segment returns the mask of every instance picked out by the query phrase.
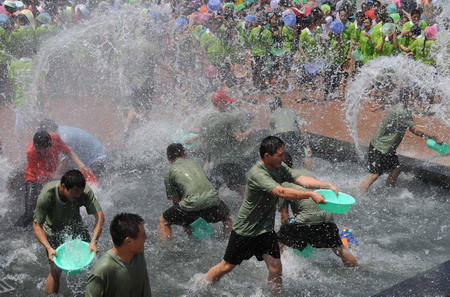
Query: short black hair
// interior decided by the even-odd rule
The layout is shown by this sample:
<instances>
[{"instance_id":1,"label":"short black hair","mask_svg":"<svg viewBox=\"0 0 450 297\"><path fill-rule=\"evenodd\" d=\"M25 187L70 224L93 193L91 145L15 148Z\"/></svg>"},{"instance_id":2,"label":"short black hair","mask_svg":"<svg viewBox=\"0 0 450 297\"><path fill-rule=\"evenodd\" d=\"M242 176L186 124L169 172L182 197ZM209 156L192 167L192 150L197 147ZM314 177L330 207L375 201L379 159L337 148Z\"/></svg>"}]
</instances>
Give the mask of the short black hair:
<instances>
[{"instance_id":1,"label":"short black hair","mask_svg":"<svg viewBox=\"0 0 450 297\"><path fill-rule=\"evenodd\" d=\"M127 213L120 213L115 216L112 221L110 225L110 232L113 242L115 246L121 246L126 237L137 238L139 231L139 225L143 224L144 222L143 218L137 214Z\"/></svg>"},{"instance_id":2,"label":"short black hair","mask_svg":"<svg viewBox=\"0 0 450 297\"><path fill-rule=\"evenodd\" d=\"M170 160L176 160L176 159L181 157L185 154L185 150L182 144L178 143L171 143L167 148L167 158Z\"/></svg>"},{"instance_id":3,"label":"short black hair","mask_svg":"<svg viewBox=\"0 0 450 297\"><path fill-rule=\"evenodd\" d=\"M422 14L422 10L420 9L414 9L412 10L410 15L413 16L415 14L421 15Z\"/></svg>"},{"instance_id":4,"label":"short black hair","mask_svg":"<svg viewBox=\"0 0 450 297\"><path fill-rule=\"evenodd\" d=\"M265 153L267 153L270 155L274 155L277 151L280 148L284 146L284 142L279 138L275 136L268 136L261 142L260 149L260 154L261 158L263 158Z\"/></svg>"},{"instance_id":5,"label":"short black hair","mask_svg":"<svg viewBox=\"0 0 450 297\"><path fill-rule=\"evenodd\" d=\"M17 18L19 25L24 26L26 26L30 24L30 22L27 16L23 14L19 14L17 17Z\"/></svg>"},{"instance_id":6,"label":"short black hair","mask_svg":"<svg viewBox=\"0 0 450 297\"><path fill-rule=\"evenodd\" d=\"M292 168L293 166L293 160L291 155L287 152L285 152L284 157L284 162L288 167Z\"/></svg>"},{"instance_id":7,"label":"short black hair","mask_svg":"<svg viewBox=\"0 0 450 297\"><path fill-rule=\"evenodd\" d=\"M50 147L52 144L52 140L50 135L47 131L43 130L40 130L34 134L33 140L33 144L36 149L44 149Z\"/></svg>"},{"instance_id":8,"label":"short black hair","mask_svg":"<svg viewBox=\"0 0 450 297\"><path fill-rule=\"evenodd\" d=\"M281 97L277 96L269 100L269 107L271 110L275 110L275 109L283 107L282 106L282 101Z\"/></svg>"},{"instance_id":9,"label":"short black hair","mask_svg":"<svg viewBox=\"0 0 450 297\"><path fill-rule=\"evenodd\" d=\"M52 120L48 118L45 118L39 122L39 130L43 130L53 132L57 130L58 129L58 125Z\"/></svg>"},{"instance_id":10,"label":"short black hair","mask_svg":"<svg viewBox=\"0 0 450 297\"><path fill-rule=\"evenodd\" d=\"M86 181L82 173L78 170L69 170L63 175L61 179L60 184L64 184L64 185L67 190L71 189L75 187L80 188L84 188L86 185Z\"/></svg>"}]
</instances>

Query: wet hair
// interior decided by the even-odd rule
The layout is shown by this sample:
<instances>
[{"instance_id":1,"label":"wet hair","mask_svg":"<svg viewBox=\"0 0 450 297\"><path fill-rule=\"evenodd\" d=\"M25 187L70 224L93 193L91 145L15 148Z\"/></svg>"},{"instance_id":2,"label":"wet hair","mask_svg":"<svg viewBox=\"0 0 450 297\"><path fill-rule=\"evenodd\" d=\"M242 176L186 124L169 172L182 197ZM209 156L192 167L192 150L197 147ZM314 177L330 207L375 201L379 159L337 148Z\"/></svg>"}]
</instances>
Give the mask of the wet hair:
<instances>
[{"instance_id":1,"label":"wet hair","mask_svg":"<svg viewBox=\"0 0 450 297\"><path fill-rule=\"evenodd\" d=\"M312 15L304 17L301 20L302 24L304 27L308 27L314 24L314 20L312 16Z\"/></svg>"},{"instance_id":2,"label":"wet hair","mask_svg":"<svg viewBox=\"0 0 450 297\"><path fill-rule=\"evenodd\" d=\"M86 185L86 181L82 173L78 170L69 170L63 175L61 179L60 184L64 184L65 188L69 190L75 187L78 188L84 188Z\"/></svg>"},{"instance_id":3,"label":"wet hair","mask_svg":"<svg viewBox=\"0 0 450 297\"><path fill-rule=\"evenodd\" d=\"M284 162L288 167L292 168L293 166L293 160L291 155L287 152L285 152L284 157Z\"/></svg>"},{"instance_id":4,"label":"wet hair","mask_svg":"<svg viewBox=\"0 0 450 297\"><path fill-rule=\"evenodd\" d=\"M52 144L52 140L50 135L47 131L43 130L40 130L34 134L33 140L33 144L36 149L44 149L50 147Z\"/></svg>"},{"instance_id":5,"label":"wet hair","mask_svg":"<svg viewBox=\"0 0 450 297\"><path fill-rule=\"evenodd\" d=\"M113 242L115 246L121 246L126 237L137 238L139 231L139 226L145 222L142 217L136 214L128 213L120 213L115 216L112 221L110 225L110 232Z\"/></svg>"},{"instance_id":6,"label":"wet hair","mask_svg":"<svg viewBox=\"0 0 450 297\"><path fill-rule=\"evenodd\" d=\"M261 142L260 149L260 154L261 158L263 158L265 153L267 153L270 155L274 155L277 151L280 148L284 146L284 142L279 138L275 136L268 136Z\"/></svg>"},{"instance_id":7,"label":"wet hair","mask_svg":"<svg viewBox=\"0 0 450 297\"><path fill-rule=\"evenodd\" d=\"M408 87L404 87L400 88L399 93L399 102L403 104L405 104L407 100L411 97L412 93L416 90L416 87L414 86L406 86Z\"/></svg>"},{"instance_id":8,"label":"wet hair","mask_svg":"<svg viewBox=\"0 0 450 297\"><path fill-rule=\"evenodd\" d=\"M185 154L185 150L182 144L178 143L171 143L167 148L167 158L172 161L183 156Z\"/></svg>"},{"instance_id":9,"label":"wet hair","mask_svg":"<svg viewBox=\"0 0 450 297\"><path fill-rule=\"evenodd\" d=\"M314 8L311 12L311 14L313 18L313 22L316 23L322 19L324 18L324 14L320 8L318 7Z\"/></svg>"},{"instance_id":10,"label":"wet hair","mask_svg":"<svg viewBox=\"0 0 450 297\"><path fill-rule=\"evenodd\" d=\"M269 101L269 107L271 110L275 110L275 109L283 107L282 106L282 99L278 96L277 96L273 98Z\"/></svg>"},{"instance_id":11,"label":"wet hair","mask_svg":"<svg viewBox=\"0 0 450 297\"><path fill-rule=\"evenodd\" d=\"M41 121L40 120L39 126L39 130L43 130L53 132L57 130L58 128L58 126L53 120L46 118Z\"/></svg>"},{"instance_id":12,"label":"wet hair","mask_svg":"<svg viewBox=\"0 0 450 297\"><path fill-rule=\"evenodd\" d=\"M420 9L414 9L412 10L410 15L412 16L416 14L418 14L420 17L422 13L422 10Z\"/></svg>"},{"instance_id":13,"label":"wet hair","mask_svg":"<svg viewBox=\"0 0 450 297\"><path fill-rule=\"evenodd\" d=\"M19 14L17 17L18 24L22 26L25 26L30 24L30 22L28 18L23 14Z\"/></svg>"}]
</instances>

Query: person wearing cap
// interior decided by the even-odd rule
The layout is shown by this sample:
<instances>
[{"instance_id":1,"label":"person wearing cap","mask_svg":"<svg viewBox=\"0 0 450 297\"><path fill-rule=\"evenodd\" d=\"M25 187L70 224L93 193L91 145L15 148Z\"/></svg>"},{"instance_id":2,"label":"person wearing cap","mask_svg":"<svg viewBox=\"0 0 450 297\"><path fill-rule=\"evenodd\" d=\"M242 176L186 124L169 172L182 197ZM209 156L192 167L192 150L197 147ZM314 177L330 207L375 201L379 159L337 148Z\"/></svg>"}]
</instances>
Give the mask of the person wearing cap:
<instances>
[{"instance_id":1,"label":"person wearing cap","mask_svg":"<svg viewBox=\"0 0 450 297\"><path fill-rule=\"evenodd\" d=\"M23 14L19 14L16 18L16 24L17 26L14 30L10 35L10 48L11 52L15 57L16 59L25 58L32 58L37 51L35 39L35 35L34 28L30 26L30 22L28 18Z\"/></svg>"},{"instance_id":2,"label":"person wearing cap","mask_svg":"<svg viewBox=\"0 0 450 297\"><path fill-rule=\"evenodd\" d=\"M401 172L399 160L396 152L407 130L420 137L425 138L431 138L436 140L439 144L443 143L443 139L435 133L429 132L417 126L414 122L411 109L414 104L413 98L417 97L417 88L412 86L400 88L398 104L393 105L389 111L385 115L375 134L371 139L368 151L368 155L367 166L369 173L359 184L358 189L361 193L367 191L372 184L384 173L388 173L389 175L386 181L386 186L394 187Z\"/></svg>"},{"instance_id":3,"label":"person wearing cap","mask_svg":"<svg viewBox=\"0 0 450 297\"><path fill-rule=\"evenodd\" d=\"M245 141L254 133L254 129L248 127L248 122L242 114L231 110L231 104L237 100L232 98L223 90L218 90L213 95L211 100L216 111L209 114L201 121L199 132L200 137L203 141L207 159L211 167L210 177L217 190L224 182L229 189L242 193L245 182L246 166L242 151L245 147Z\"/></svg>"},{"instance_id":4,"label":"person wearing cap","mask_svg":"<svg viewBox=\"0 0 450 297\"><path fill-rule=\"evenodd\" d=\"M353 37L354 39L356 29L354 24L349 19L349 13L346 9L339 11L339 16L340 20L344 26L343 31L339 34L333 34L330 40L328 49L331 61L330 60L331 65L326 68L325 92L326 96L331 96L334 91L339 88L338 98L343 98L345 94L345 80L348 79L349 73L346 68L347 64L352 62L353 42ZM344 78L344 81L341 79Z\"/></svg>"},{"instance_id":5,"label":"person wearing cap","mask_svg":"<svg viewBox=\"0 0 450 297\"><path fill-rule=\"evenodd\" d=\"M288 79L291 69L293 61L293 57L297 49L296 42L297 36L297 29L299 25L296 18L295 14L288 14L283 18L284 22L284 25L281 32L281 37L283 45L282 47L283 53L283 68L282 68L284 76L285 82L285 87L288 87L289 84Z\"/></svg>"},{"instance_id":6,"label":"person wearing cap","mask_svg":"<svg viewBox=\"0 0 450 297\"><path fill-rule=\"evenodd\" d=\"M72 150L60 137L58 134L41 130L34 134L33 141L28 144L26 155L27 159L25 171L25 183L24 214L16 221L16 226L26 227L30 225L33 217L33 213L39 193L45 183L53 179L53 175L58 172L59 158L59 154L63 154L68 155L75 164L81 169L87 171L91 171L86 166Z\"/></svg>"},{"instance_id":7,"label":"person wearing cap","mask_svg":"<svg viewBox=\"0 0 450 297\"><path fill-rule=\"evenodd\" d=\"M325 203L323 195L312 191L300 191L295 189L287 188L280 185L284 182L291 182L309 189L325 188L338 192L338 188L332 184L321 181L311 177L303 176L299 171L291 169L283 163L285 154L284 144L282 140L274 136L268 136L261 142L259 150L260 160L250 170L247 176L245 196L236 219L233 225L232 232L223 258L221 262L209 269L206 275L206 280L210 282L217 282L226 274L230 272L244 261L256 256L258 261L264 261L268 270L268 282L273 294L279 294L282 288L282 265L277 235L274 230L276 209L279 198L290 200L313 199L315 203Z\"/></svg>"},{"instance_id":8,"label":"person wearing cap","mask_svg":"<svg viewBox=\"0 0 450 297\"><path fill-rule=\"evenodd\" d=\"M62 244L70 238L74 239L78 238L89 243L89 250L97 254L99 250L97 242L101 234L104 220L104 214L91 188L86 184L86 180L81 172L77 170L69 170L58 180L52 181L46 184L39 195L34 211L33 222L33 231L38 242L45 248L50 269L45 285L45 290L47 294L54 294L58 293L60 286L60 279L62 272L54 263L54 257L57 256L56 249ZM92 239L80 213L80 207L84 207L88 215L92 215L95 219L95 223L93 228Z\"/></svg>"},{"instance_id":9,"label":"person wearing cap","mask_svg":"<svg viewBox=\"0 0 450 297\"><path fill-rule=\"evenodd\" d=\"M383 32L385 27L386 28L390 25L394 26L394 24L392 23L385 23L381 29L380 28L380 32L383 34L382 35L378 40L375 49L374 54L374 58L380 57L383 56L390 56L395 55L399 53L400 49L397 37L397 30L395 29L391 32L390 33L387 29L384 34Z\"/></svg>"},{"instance_id":10,"label":"person wearing cap","mask_svg":"<svg viewBox=\"0 0 450 297\"><path fill-rule=\"evenodd\" d=\"M271 48L274 43L274 40L272 31L266 28L267 20L260 16L259 22L259 26L252 29L249 34L248 41L249 42L252 59L252 63L253 81L254 87L261 90L267 88L266 81L268 77L268 72L269 70L266 62L270 52Z\"/></svg>"},{"instance_id":11,"label":"person wearing cap","mask_svg":"<svg viewBox=\"0 0 450 297\"><path fill-rule=\"evenodd\" d=\"M425 64L434 66L436 62L434 57L431 56L431 49L436 39L437 31L437 26L427 26L424 31L424 37L421 37L416 40L408 47L400 45L401 49L408 55L413 55L415 60L420 61Z\"/></svg>"},{"instance_id":12,"label":"person wearing cap","mask_svg":"<svg viewBox=\"0 0 450 297\"><path fill-rule=\"evenodd\" d=\"M161 240L167 240L172 238L172 232L171 225L182 225L187 233L192 233L192 229L189 225L201 217L209 223L215 223L221 221L223 225L224 236L230 236L232 222L229 209L225 203L219 199L218 191L208 179L200 163L196 161L187 158L187 154L182 144L178 143L172 143L167 148L167 157L171 165L164 179L167 197L172 200L173 206L166 210L159 219L159 231Z\"/></svg>"},{"instance_id":13,"label":"person wearing cap","mask_svg":"<svg viewBox=\"0 0 450 297\"><path fill-rule=\"evenodd\" d=\"M6 15L10 18L11 18L14 13L15 13L17 9L16 10L16 5L14 1L7 0L2 3L4 4L2 4L5 9L7 13Z\"/></svg>"},{"instance_id":14,"label":"person wearing cap","mask_svg":"<svg viewBox=\"0 0 450 297\"><path fill-rule=\"evenodd\" d=\"M222 80L229 70L227 70L225 62L225 55L223 42L219 36L218 32L221 25L220 19L216 17L214 18L212 17L209 21L209 25L207 29L200 35L200 46L204 49L205 55L204 63L206 67L206 65L211 64L215 66L219 69L219 75Z\"/></svg>"}]
</instances>

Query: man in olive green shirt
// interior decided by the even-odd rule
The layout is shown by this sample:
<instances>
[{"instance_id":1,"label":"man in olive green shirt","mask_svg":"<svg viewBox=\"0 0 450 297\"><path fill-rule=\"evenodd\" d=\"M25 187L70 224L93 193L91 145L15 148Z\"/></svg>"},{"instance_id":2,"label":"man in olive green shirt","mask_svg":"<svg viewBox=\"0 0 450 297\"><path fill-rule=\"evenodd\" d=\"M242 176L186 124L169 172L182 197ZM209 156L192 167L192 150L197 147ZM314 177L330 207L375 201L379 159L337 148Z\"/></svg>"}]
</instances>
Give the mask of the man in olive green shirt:
<instances>
[{"instance_id":1,"label":"man in olive green shirt","mask_svg":"<svg viewBox=\"0 0 450 297\"><path fill-rule=\"evenodd\" d=\"M208 271L206 278L208 282L216 282L224 275L231 271L244 260L248 260L255 255L259 261L264 260L269 270L268 280L273 293L281 291L282 281L282 268L277 238L274 228L274 222L277 203L279 198L290 200L296 200L312 198L316 203L325 203L324 198L321 194L311 191L301 191L281 186L282 182L289 182L297 184L309 189L315 189L320 188L331 189L337 192L338 188L329 183L323 182L311 177L302 176L299 171L293 170L283 164L285 152L283 141L277 137L269 136L262 141L260 148L261 160L255 164L249 172L246 185L245 197L234 225L223 260Z\"/></svg>"},{"instance_id":2,"label":"man in olive green shirt","mask_svg":"<svg viewBox=\"0 0 450 297\"><path fill-rule=\"evenodd\" d=\"M211 164L211 179L216 188L219 189L223 181L229 189L240 192L243 196L243 187L245 184L245 176L247 169L245 163L244 145L248 138L255 132L249 125L244 115L233 111L231 104L237 100L230 97L224 90L219 90L214 93L211 100L216 110L217 111L208 115L202 120L199 133L204 145L208 160Z\"/></svg>"},{"instance_id":3,"label":"man in olive green shirt","mask_svg":"<svg viewBox=\"0 0 450 297\"><path fill-rule=\"evenodd\" d=\"M115 216L110 226L110 231L114 247L106 252L97 262L93 268L86 285L85 292L85 297L151 297L151 291L146 262L144 255L145 247L145 242L147 238L145 231L143 219L138 214L125 213L121 213Z\"/></svg>"},{"instance_id":4,"label":"man in olive green shirt","mask_svg":"<svg viewBox=\"0 0 450 297\"><path fill-rule=\"evenodd\" d=\"M33 231L37 239L45 248L49 259L50 267L50 271L46 281L46 292L49 294L57 293L59 290L61 270L55 266L53 257L57 257L55 249L62 244L67 236L74 238L79 237L85 241L90 242L89 249L96 253L98 252L97 241L100 236L104 220L104 216L101 208L94 196L93 192L86 184L86 182L81 172L77 170L70 170L63 175L60 181L54 181L46 184L39 195L34 213ZM86 209L87 213L95 216L95 224L92 239L91 240L88 232L81 219L80 209L83 205Z\"/></svg>"},{"instance_id":5,"label":"man in olive green shirt","mask_svg":"<svg viewBox=\"0 0 450 297\"><path fill-rule=\"evenodd\" d=\"M218 192L213 185L208 179L200 163L194 160L187 159L184 147L179 143L171 143L167 149L167 158L172 164L168 172L165 177L165 184L167 197L172 200L174 205L164 212L159 219L160 225L160 239L165 240L170 239L172 235L171 224L180 225L184 227L186 232L191 233L192 229L189 225L201 217L209 223L223 221L224 235L227 236L231 231L231 225L232 223L229 209L225 203L219 199Z\"/></svg>"},{"instance_id":6,"label":"man in olive green shirt","mask_svg":"<svg viewBox=\"0 0 450 297\"><path fill-rule=\"evenodd\" d=\"M416 126L413 119L412 114L409 108L412 98L417 96L415 88L403 88L400 90L399 103L393 106L385 115L376 133L370 143L368 155L368 164L369 174L360 184L358 188L360 192L365 192L378 178L383 173L390 172L386 184L388 186L395 186L398 177L401 172L398 158L396 151L408 129L414 134L421 137L435 139L438 143L442 143L441 137L433 133L427 132Z\"/></svg>"},{"instance_id":7,"label":"man in olive green shirt","mask_svg":"<svg viewBox=\"0 0 450 297\"><path fill-rule=\"evenodd\" d=\"M315 202L311 199L307 199L291 201L283 199L279 199L278 206L281 216L281 221L282 225L278 234L279 241L283 244L302 251L308 244L315 248L331 248L334 253L341 259L345 266L351 267L359 265L356 259L342 242L337 225L334 222L333 214L319 208ZM283 182L282 186L288 188L293 188L302 191L308 190L304 188L288 182ZM292 168L292 157L287 153L284 162L288 167ZM301 170L301 175L312 176L307 170ZM294 217L291 221L289 217L289 206L291 209Z\"/></svg>"},{"instance_id":8,"label":"man in olive green shirt","mask_svg":"<svg viewBox=\"0 0 450 297\"><path fill-rule=\"evenodd\" d=\"M286 151L292 155L298 158L299 162L301 163L310 170L312 169L312 163L310 159L306 158L306 153L311 154L311 150L307 141L307 136L301 129L301 120L293 108L283 108L282 99L278 96L272 99L269 103L269 107L271 111L269 119L269 130L270 134L279 137L285 143Z\"/></svg>"}]
</instances>

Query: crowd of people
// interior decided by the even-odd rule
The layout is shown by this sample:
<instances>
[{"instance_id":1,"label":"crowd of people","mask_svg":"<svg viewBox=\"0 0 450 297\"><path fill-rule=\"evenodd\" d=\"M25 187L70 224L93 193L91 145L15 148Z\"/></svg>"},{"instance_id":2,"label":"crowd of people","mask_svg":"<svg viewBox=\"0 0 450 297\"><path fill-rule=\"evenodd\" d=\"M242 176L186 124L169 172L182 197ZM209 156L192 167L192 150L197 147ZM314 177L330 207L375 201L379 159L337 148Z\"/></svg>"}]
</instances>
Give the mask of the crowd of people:
<instances>
[{"instance_id":1,"label":"crowd of people","mask_svg":"<svg viewBox=\"0 0 450 297\"><path fill-rule=\"evenodd\" d=\"M227 80L230 85L241 85L250 77L256 90L275 89L287 90L297 85L303 86L316 85L320 78L325 78L323 88L326 97L340 98L344 96L347 82L359 67L371 60L384 56L407 55L428 65L434 65L433 45L440 30L446 30L445 25L438 28L435 17L442 12L443 4L438 1L417 2L410 0L387 2L371 0L356 8L356 3L348 0L332 1L294 1L282 0L221 2L216 0L179 2L150 2L130 1L124 4L119 1L78 3L43 1L7 1L0 4L0 83L6 88L10 84L11 96L2 100L16 101L16 107L24 98L24 72L30 71L30 60L47 38L58 31L89 19L93 12L112 15L119 13L121 5L137 5L147 17L151 25L159 27L163 30L162 41L172 50L173 56L168 66L185 75L190 75L193 67L200 64L207 79ZM153 95L156 83L150 79L134 90L132 95L147 96L149 101ZM2 92L2 97L7 97L9 92Z\"/></svg>"}]
</instances>

